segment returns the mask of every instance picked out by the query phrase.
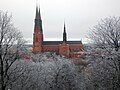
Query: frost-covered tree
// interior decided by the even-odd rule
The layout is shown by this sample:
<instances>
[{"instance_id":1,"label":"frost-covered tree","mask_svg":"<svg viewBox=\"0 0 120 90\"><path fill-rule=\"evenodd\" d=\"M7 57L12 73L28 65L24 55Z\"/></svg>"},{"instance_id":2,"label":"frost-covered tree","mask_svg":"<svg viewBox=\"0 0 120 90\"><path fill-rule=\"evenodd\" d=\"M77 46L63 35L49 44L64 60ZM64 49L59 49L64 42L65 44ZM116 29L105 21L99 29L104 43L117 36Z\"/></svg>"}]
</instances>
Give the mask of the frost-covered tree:
<instances>
[{"instance_id":1,"label":"frost-covered tree","mask_svg":"<svg viewBox=\"0 0 120 90\"><path fill-rule=\"evenodd\" d=\"M23 60L19 60L19 62L15 63L14 64L11 68L11 72L13 69L16 74L10 76L10 79L17 77L17 76L21 75L16 81L9 86L10 89L15 90L85 90L84 77L81 73L81 75L79 74L78 73L74 64L71 60L64 58L61 57L56 55L57 54L47 53L42 53L44 54L39 54L33 55L34 61L32 60L27 61ZM16 65L17 67L16 71L15 72Z\"/></svg>"},{"instance_id":2,"label":"frost-covered tree","mask_svg":"<svg viewBox=\"0 0 120 90\"><path fill-rule=\"evenodd\" d=\"M120 17L107 17L109 18L102 19L97 25L92 28L92 32L90 36L90 37L96 45L100 47L105 49L105 48L109 47L115 49L115 51L118 51L120 48Z\"/></svg>"},{"instance_id":3,"label":"frost-covered tree","mask_svg":"<svg viewBox=\"0 0 120 90\"><path fill-rule=\"evenodd\" d=\"M90 34L90 38L92 39L94 43L91 50L89 50L89 55L86 56L88 60L93 61L92 68L93 73L93 77L94 75L93 79L96 80L99 84L100 85L96 84L100 89L101 86L105 88L107 88L108 87L103 85L109 85L108 89L109 88L110 89L112 88L113 90L120 89L120 58L120 17L107 17L109 18L102 19L97 25L92 28L92 33ZM98 77L96 78L95 79L94 77ZM96 67L93 66L96 65ZM98 61L100 62L97 62Z\"/></svg>"},{"instance_id":4,"label":"frost-covered tree","mask_svg":"<svg viewBox=\"0 0 120 90\"><path fill-rule=\"evenodd\" d=\"M86 54L86 59L89 63L89 65L87 65L87 66L84 72L85 72L86 77L86 81L87 89L90 90L95 90L93 89L102 90L119 90L120 88L120 82L119 84L120 80L120 74L119 63L120 57L119 59L120 55L120 52L117 52L110 49L112 48L105 50L107 49L102 49L97 47L97 49L95 46L95 49L92 45L91 51L90 49L87 55Z\"/></svg>"},{"instance_id":5,"label":"frost-covered tree","mask_svg":"<svg viewBox=\"0 0 120 90\"><path fill-rule=\"evenodd\" d=\"M9 70L10 68L13 64L18 58L19 56L19 52L23 44L23 39L21 34L14 26L12 21L12 17L6 12L4 12L0 11L0 89L2 90L6 90L4 89L8 86L9 82Z\"/></svg>"}]
</instances>

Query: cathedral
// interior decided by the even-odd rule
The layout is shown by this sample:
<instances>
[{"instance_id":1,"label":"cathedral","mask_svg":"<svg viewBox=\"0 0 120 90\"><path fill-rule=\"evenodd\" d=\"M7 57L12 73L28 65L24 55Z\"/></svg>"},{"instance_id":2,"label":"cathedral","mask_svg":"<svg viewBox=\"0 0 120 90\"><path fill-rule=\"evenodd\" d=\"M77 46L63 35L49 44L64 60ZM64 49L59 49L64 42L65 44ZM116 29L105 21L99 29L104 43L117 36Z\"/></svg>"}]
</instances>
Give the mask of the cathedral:
<instances>
[{"instance_id":1,"label":"cathedral","mask_svg":"<svg viewBox=\"0 0 120 90\"><path fill-rule=\"evenodd\" d=\"M61 41L44 41L43 35L44 35L43 33L42 22L40 10L40 8L36 7L36 11L35 22L34 28L33 39L33 53L37 53L50 52L55 52L60 55L63 56L67 57L68 58L80 58L81 54L81 53L83 50L83 45L81 41L68 41L67 38L66 27L64 22L63 38L63 40Z\"/></svg>"}]
</instances>

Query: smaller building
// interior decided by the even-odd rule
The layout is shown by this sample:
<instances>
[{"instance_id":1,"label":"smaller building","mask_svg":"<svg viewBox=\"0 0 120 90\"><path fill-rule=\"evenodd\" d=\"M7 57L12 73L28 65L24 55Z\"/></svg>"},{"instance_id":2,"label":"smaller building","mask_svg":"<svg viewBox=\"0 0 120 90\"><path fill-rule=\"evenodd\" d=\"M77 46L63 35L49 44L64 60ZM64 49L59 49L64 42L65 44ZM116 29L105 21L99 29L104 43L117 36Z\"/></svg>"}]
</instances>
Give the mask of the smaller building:
<instances>
[{"instance_id":1,"label":"smaller building","mask_svg":"<svg viewBox=\"0 0 120 90\"><path fill-rule=\"evenodd\" d=\"M50 52L56 52L56 53L64 56L70 58L80 58L81 54L81 53L83 50L83 45L81 41L67 41L67 36L65 22L64 24L63 39L63 41L44 41L43 38L43 32L42 25L42 21L40 13L40 7L39 10L37 6L36 8L36 12L35 23L33 37L33 52L35 53Z\"/></svg>"}]
</instances>

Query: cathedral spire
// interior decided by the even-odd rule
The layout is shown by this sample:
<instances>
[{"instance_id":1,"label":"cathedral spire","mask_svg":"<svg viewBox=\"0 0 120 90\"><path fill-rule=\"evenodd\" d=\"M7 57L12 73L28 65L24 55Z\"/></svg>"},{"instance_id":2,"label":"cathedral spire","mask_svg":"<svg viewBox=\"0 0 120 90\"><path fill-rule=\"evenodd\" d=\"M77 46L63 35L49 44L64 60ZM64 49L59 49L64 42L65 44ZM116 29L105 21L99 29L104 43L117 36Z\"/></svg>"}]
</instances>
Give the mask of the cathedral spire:
<instances>
[{"instance_id":1,"label":"cathedral spire","mask_svg":"<svg viewBox=\"0 0 120 90\"><path fill-rule=\"evenodd\" d=\"M66 42L67 41L67 37L66 30L65 21L64 23L64 27L63 38L63 42Z\"/></svg>"},{"instance_id":2,"label":"cathedral spire","mask_svg":"<svg viewBox=\"0 0 120 90\"><path fill-rule=\"evenodd\" d=\"M38 19L39 17L38 6L36 4L36 15L35 19Z\"/></svg>"},{"instance_id":3,"label":"cathedral spire","mask_svg":"<svg viewBox=\"0 0 120 90\"><path fill-rule=\"evenodd\" d=\"M39 19L41 19L40 7L39 5Z\"/></svg>"},{"instance_id":4,"label":"cathedral spire","mask_svg":"<svg viewBox=\"0 0 120 90\"><path fill-rule=\"evenodd\" d=\"M37 3L36 6L36 10L35 23L34 28L33 41L33 51L34 53L41 52L42 52L42 48L43 36L42 25L42 21L40 15L40 9L39 11L40 7L39 9Z\"/></svg>"},{"instance_id":5,"label":"cathedral spire","mask_svg":"<svg viewBox=\"0 0 120 90\"><path fill-rule=\"evenodd\" d=\"M42 23L40 11L40 7L38 7L37 3L36 5L36 10L35 23L35 28L39 28L40 28L41 34L43 32L42 29ZM36 30L37 29L35 29L35 30Z\"/></svg>"}]
</instances>

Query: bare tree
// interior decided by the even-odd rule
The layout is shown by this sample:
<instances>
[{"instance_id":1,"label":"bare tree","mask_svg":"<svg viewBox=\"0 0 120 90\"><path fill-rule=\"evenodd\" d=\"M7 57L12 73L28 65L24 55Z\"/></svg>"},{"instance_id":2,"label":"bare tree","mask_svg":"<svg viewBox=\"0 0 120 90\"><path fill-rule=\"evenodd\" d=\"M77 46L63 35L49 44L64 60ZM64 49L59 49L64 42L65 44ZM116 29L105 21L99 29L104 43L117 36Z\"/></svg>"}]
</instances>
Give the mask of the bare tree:
<instances>
[{"instance_id":1,"label":"bare tree","mask_svg":"<svg viewBox=\"0 0 120 90\"><path fill-rule=\"evenodd\" d=\"M95 26L92 28L92 32L90 36L90 37L94 42L94 43L103 48L109 47L115 49L115 51L118 51L120 47L120 17L111 17L103 19L102 18L101 22L100 22Z\"/></svg>"},{"instance_id":2,"label":"bare tree","mask_svg":"<svg viewBox=\"0 0 120 90\"><path fill-rule=\"evenodd\" d=\"M95 26L92 28L92 32L90 36L90 37L96 45L95 47L98 47L95 49L99 49L101 51L96 51L99 53L100 52L101 55L99 56L104 55L106 57L112 56L110 58L113 62L111 63L113 63L112 67L115 68L115 69L117 73L118 79L117 78L118 83L117 87L120 88L120 83L119 85L120 81L120 54L119 56L120 50L120 17L107 17L109 18L102 19L101 22L100 22ZM102 59L105 60L105 58ZM108 58L107 60L109 60Z\"/></svg>"},{"instance_id":3,"label":"bare tree","mask_svg":"<svg viewBox=\"0 0 120 90\"><path fill-rule=\"evenodd\" d=\"M6 12L5 13L1 11L0 12L0 88L1 90L5 90L7 86L9 83L9 73L8 73L10 68L13 64L19 57L19 52L23 44L24 43L23 38L21 34L14 26L12 22L12 16L10 15Z\"/></svg>"}]
</instances>

